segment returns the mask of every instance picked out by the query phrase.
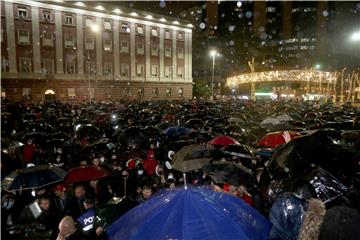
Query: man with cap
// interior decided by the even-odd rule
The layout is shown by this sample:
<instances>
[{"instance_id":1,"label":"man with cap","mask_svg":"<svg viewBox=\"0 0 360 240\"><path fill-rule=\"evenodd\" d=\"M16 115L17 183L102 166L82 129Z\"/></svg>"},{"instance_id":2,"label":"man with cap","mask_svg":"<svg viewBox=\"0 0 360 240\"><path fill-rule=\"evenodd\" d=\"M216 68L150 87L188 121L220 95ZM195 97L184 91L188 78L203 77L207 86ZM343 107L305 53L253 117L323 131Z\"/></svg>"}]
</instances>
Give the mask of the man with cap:
<instances>
[{"instance_id":1,"label":"man with cap","mask_svg":"<svg viewBox=\"0 0 360 240\"><path fill-rule=\"evenodd\" d=\"M84 209L85 207L85 212L81 214L79 218L77 220L82 229L82 230L86 235L90 235L94 236L95 231L94 230L93 224L95 216L95 200L92 198L85 198L83 203Z\"/></svg>"}]
</instances>

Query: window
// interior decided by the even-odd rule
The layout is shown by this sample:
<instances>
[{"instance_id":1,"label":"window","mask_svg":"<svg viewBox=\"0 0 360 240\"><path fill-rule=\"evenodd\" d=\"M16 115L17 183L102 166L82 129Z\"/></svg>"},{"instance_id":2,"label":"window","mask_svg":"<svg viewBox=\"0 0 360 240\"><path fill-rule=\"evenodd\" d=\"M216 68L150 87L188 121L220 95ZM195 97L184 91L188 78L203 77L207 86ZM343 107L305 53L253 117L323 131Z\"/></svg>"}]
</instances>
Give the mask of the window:
<instances>
[{"instance_id":1,"label":"window","mask_svg":"<svg viewBox=\"0 0 360 240\"><path fill-rule=\"evenodd\" d=\"M152 92L153 97L158 97L158 88L154 88L153 87Z\"/></svg>"},{"instance_id":2,"label":"window","mask_svg":"<svg viewBox=\"0 0 360 240\"><path fill-rule=\"evenodd\" d=\"M86 27L92 27L94 25L93 22L92 18L86 18L85 23Z\"/></svg>"},{"instance_id":3,"label":"window","mask_svg":"<svg viewBox=\"0 0 360 240\"><path fill-rule=\"evenodd\" d=\"M130 31L129 24L127 23L122 23L121 26L121 32L126 33L130 33Z\"/></svg>"},{"instance_id":4,"label":"window","mask_svg":"<svg viewBox=\"0 0 360 240\"><path fill-rule=\"evenodd\" d=\"M170 30L165 30L165 39L171 39Z\"/></svg>"},{"instance_id":5,"label":"window","mask_svg":"<svg viewBox=\"0 0 360 240\"><path fill-rule=\"evenodd\" d=\"M179 67L177 70L177 76L181 78L183 77L183 73L184 71L183 67Z\"/></svg>"},{"instance_id":6,"label":"window","mask_svg":"<svg viewBox=\"0 0 360 240\"><path fill-rule=\"evenodd\" d=\"M171 47L166 47L165 50L165 57L171 57Z\"/></svg>"},{"instance_id":7,"label":"window","mask_svg":"<svg viewBox=\"0 0 360 240\"><path fill-rule=\"evenodd\" d=\"M143 35L144 33L144 27L140 25L141 26L137 26L137 32L138 34Z\"/></svg>"},{"instance_id":8,"label":"window","mask_svg":"<svg viewBox=\"0 0 360 240\"><path fill-rule=\"evenodd\" d=\"M151 47L151 55L154 56L158 56L158 51L159 53L158 49L159 50L158 44L152 44Z\"/></svg>"},{"instance_id":9,"label":"window","mask_svg":"<svg viewBox=\"0 0 360 240\"><path fill-rule=\"evenodd\" d=\"M166 89L166 97L171 97L171 89L167 88L169 89Z\"/></svg>"},{"instance_id":10,"label":"window","mask_svg":"<svg viewBox=\"0 0 360 240\"><path fill-rule=\"evenodd\" d=\"M8 70L8 66L9 64L8 59L7 59L3 56L1 56L1 72L7 72Z\"/></svg>"},{"instance_id":11,"label":"window","mask_svg":"<svg viewBox=\"0 0 360 240\"><path fill-rule=\"evenodd\" d=\"M94 50L95 44L95 38L93 37L88 36L86 37L85 38L85 50Z\"/></svg>"},{"instance_id":12,"label":"window","mask_svg":"<svg viewBox=\"0 0 360 240\"><path fill-rule=\"evenodd\" d=\"M31 88L22 88L22 94L23 98L27 100L31 99Z\"/></svg>"},{"instance_id":13,"label":"window","mask_svg":"<svg viewBox=\"0 0 360 240\"><path fill-rule=\"evenodd\" d=\"M144 88L142 87L138 89L138 95L139 97L143 97L144 95Z\"/></svg>"},{"instance_id":14,"label":"window","mask_svg":"<svg viewBox=\"0 0 360 240\"><path fill-rule=\"evenodd\" d=\"M128 41L123 41L121 42L120 51L122 53L128 53L129 51Z\"/></svg>"},{"instance_id":15,"label":"window","mask_svg":"<svg viewBox=\"0 0 360 240\"><path fill-rule=\"evenodd\" d=\"M51 22L51 11L47 10L43 10L42 13L42 17L43 21L50 22Z\"/></svg>"},{"instance_id":16,"label":"window","mask_svg":"<svg viewBox=\"0 0 360 240\"><path fill-rule=\"evenodd\" d=\"M125 87L127 88L123 89L123 96L131 96L131 92L129 87Z\"/></svg>"},{"instance_id":17,"label":"window","mask_svg":"<svg viewBox=\"0 0 360 240\"><path fill-rule=\"evenodd\" d=\"M137 65L137 77L143 77L144 75L144 65Z\"/></svg>"},{"instance_id":18,"label":"window","mask_svg":"<svg viewBox=\"0 0 360 240\"><path fill-rule=\"evenodd\" d=\"M158 66L156 65L152 65L151 72L151 76L154 77L158 77Z\"/></svg>"},{"instance_id":19,"label":"window","mask_svg":"<svg viewBox=\"0 0 360 240\"><path fill-rule=\"evenodd\" d=\"M42 71L45 74L53 74L54 72L54 66L53 59L48 59L44 58L41 63Z\"/></svg>"},{"instance_id":20,"label":"window","mask_svg":"<svg viewBox=\"0 0 360 240\"><path fill-rule=\"evenodd\" d=\"M73 48L75 45L75 37L72 35L65 35L65 48Z\"/></svg>"},{"instance_id":21,"label":"window","mask_svg":"<svg viewBox=\"0 0 360 240\"><path fill-rule=\"evenodd\" d=\"M179 88L178 91L178 95L179 97L183 97L183 88Z\"/></svg>"},{"instance_id":22,"label":"window","mask_svg":"<svg viewBox=\"0 0 360 240\"><path fill-rule=\"evenodd\" d=\"M74 25L73 16L72 14L66 14L65 17L65 24L68 25Z\"/></svg>"},{"instance_id":23,"label":"window","mask_svg":"<svg viewBox=\"0 0 360 240\"><path fill-rule=\"evenodd\" d=\"M111 21L109 20L105 20L104 23L104 29L107 30L112 30L111 23Z\"/></svg>"},{"instance_id":24,"label":"window","mask_svg":"<svg viewBox=\"0 0 360 240\"><path fill-rule=\"evenodd\" d=\"M183 59L184 57L184 48L180 47L179 49L178 47L178 57L179 59Z\"/></svg>"},{"instance_id":25,"label":"window","mask_svg":"<svg viewBox=\"0 0 360 240\"><path fill-rule=\"evenodd\" d=\"M20 59L19 57L20 68L20 72L24 73L28 73L31 72L31 67L32 65L31 58L25 58L21 57Z\"/></svg>"},{"instance_id":26,"label":"window","mask_svg":"<svg viewBox=\"0 0 360 240\"><path fill-rule=\"evenodd\" d=\"M92 61L85 61L85 73L88 75L95 75L96 73L96 62Z\"/></svg>"},{"instance_id":27,"label":"window","mask_svg":"<svg viewBox=\"0 0 360 240\"><path fill-rule=\"evenodd\" d=\"M142 42L138 42L137 45L137 54L139 55L143 55L144 53L144 43Z\"/></svg>"},{"instance_id":28,"label":"window","mask_svg":"<svg viewBox=\"0 0 360 240\"><path fill-rule=\"evenodd\" d=\"M105 62L104 65L104 75L108 76L112 75L112 63L110 62Z\"/></svg>"},{"instance_id":29,"label":"window","mask_svg":"<svg viewBox=\"0 0 360 240\"><path fill-rule=\"evenodd\" d=\"M53 34L48 32L44 32L46 33L43 33L42 38L42 45L48 47L53 47Z\"/></svg>"},{"instance_id":30,"label":"window","mask_svg":"<svg viewBox=\"0 0 360 240\"><path fill-rule=\"evenodd\" d=\"M65 73L68 74L76 74L76 64L75 57L73 56L68 56L70 55L66 56L65 67Z\"/></svg>"},{"instance_id":31,"label":"window","mask_svg":"<svg viewBox=\"0 0 360 240\"><path fill-rule=\"evenodd\" d=\"M27 45L30 44L30 32L27 30L18 30L18 43L21 44Z\"/></svg>"},{"instance_id":32,"label":"window","mask_svg":"<svg viewBox=\"0 0 360 240\"><path fill-rule=\"evenodd\" d=\"M157 28L152 28L151 33L152 36L157 37L158 37L158 32Z\"/></svg>"},{"instance_id":33,"label":"window","mask_svg":"<svg viewBox=\"0 0 360 240\"><path fill-rule=\"evenodd\" d=\"M184 40L184 33L183 32L179 32L178 35L178 39L180 40Z\"/></svg>"},{"instance_id":34,"label":"window","mask_svg":"<svg viewBox=\"0 0 360 240\"><path fill-rule=\"evenodd\" d=\"M28 18L28 12L26 7L18 7L18 17L26 19Z\"/></svg>"},{"instance_id":35,"label":"window","mask_svg":"<svg viewBox=\"0 0 360 240\"><path fill-rule=\"evenodd\" d=\"M72 99L76 97L75 88L68 88L68 98L71 98Z\"/></svg>"},{"instance_id":36,"label":"window","mask_svg":"<svg viewBox=\"0 0 360 240\"><path fill-rule=\"evenodd\" d=\"M166 78L170 78L172 74L172 67L170 66L166 66L165 69L165 76Z\"/></svg>"},{"instance_id":37,"label":"window","mask_svg":"<svg viewBox=\"0 0 360 240\"><path fill-rule=\"evenodd\" d=\"M105 41L104 39L104 51L106 51L111 52L112 50L112 41L110 39L106 39Z\"/></svg>"},{"instance_id":38,"label":"window","mask_svg":"<svg viewBox=\"0 0 360 240\"><path fill-rule=\"evenodd\" d=\"M124 77L128 77L129 75L129 65L127 64L121 64L121 76Z\"/></svg>"}]
</instances>

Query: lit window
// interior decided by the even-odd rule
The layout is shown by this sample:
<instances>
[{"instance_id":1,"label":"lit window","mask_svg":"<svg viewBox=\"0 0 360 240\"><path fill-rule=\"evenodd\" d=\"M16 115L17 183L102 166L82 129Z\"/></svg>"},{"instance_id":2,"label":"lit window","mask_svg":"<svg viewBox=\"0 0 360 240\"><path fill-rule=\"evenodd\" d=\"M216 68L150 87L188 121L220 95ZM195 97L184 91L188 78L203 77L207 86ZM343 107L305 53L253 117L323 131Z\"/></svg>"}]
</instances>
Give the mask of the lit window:
<instances>
[{"instance_id":1,"label":"lit window","mask_svg":"<svg viewBox=\"0 0 360 240\"><path fill-rule=\"evenodd\" d=\"M143 97L144 95L144 87L143 89L142 87L138 89L138 96Z\"/></svg>"},{"instance_id":2,"label":"lit window","mask_svg":"<svg viewBox=\"0 0 360 240\"><path fill-rule=\"evenodd\" d=\"M138 26L137 29L137 33L141 35L145 34L144 33L144 30L143 26Z\"/></svg>"},{"instance_id":3,"label":"lit window","mask_svg":"<svg viewBox=\"0 0 360 240\"><path fill-rule=\"evenodd\" d=\"M24 73L28 73L33 71L31 69L32 65L31 58L25 58L21 57L20 59L19 57L20 67L20 72Z\"/></svg>"},{"instance_id":4,"label":"lit window","mask_svg":"<svg viewBox=\"0 0 360 240\"><path fill-rule=\"evenodd\" d=\"M85 61L85 73L88 75L95 75L96 73L96 62L92 61Z\"/></svg>"},{"instance_id":5,"label":"lit window","mask_svg":"<svg viewBox=\"0 0 360 240\"><path fill-rule=\"evenodd\" d=\"M151 76L153 77L157 77L158 75L158 66L156 65L152 65L151 72Z\"/></svg>"},{"instance_id":6,"label":"lit window","mask_svg":"<svg viewBox=\"0 0 360 240\"><path fill-rule=\"evenodd\" d=\"M65 35L65 48L73 48L75 45L75 37L72 35Z\"/></svg>"},{"instance_id":7,"label":"lit window","mask_svg":"<svg viewBox=\"0 0 360 240\"><path fill-rule=\"evenodd\" d=\"M183 59L184 57L184 48L180 47L179 49L178 47L178 57L179 59Z\"/></svg>"},{"instance_id":8,"label":"lit window","mask_svg":"<svg viewBox=\"0 0 360 240\"><path fill-rule=\"evenodd\" d=\"M166 89L166 97L171 97L171 89L167 88L169 89Z\"/></svg>"},{"instance_id":9,"label":"lit window","mask_svg":"<svg viewBox=\"0 0 360 240\"><path fill-rule=\"evenodd\" d=\"M65 24L68 25L73 25L74 23L73 19L73 15L69 14L66 14L65 17Z\"/></svg>"},{"instance_id":10,"label":"lit window","mask_svg":"<svg viewBox=\"0 0 360 240\"><path fill-rule=\"evenodd\" d=\"M165 50L165 57L171 57L171 47L166 47Z\"/></svg>"},{"instance_id":11,"label":"lit window","mask_svg":"<svg viewBox=\"0 0 360 240\"><path fill-rule=\"evenodd\" d=\"M128 53L129 52L129 48L128 41L122 41L121 44L120 52L123 53Z\"/></svg>"},{"instance_id":12,"label":"lit window","mask_svg":"<svg viewBox=\"0 0 360 240\"><path fill-rule=\"evenodd\" d=\"M165 39L171 39L171 37L170 30L166 30L165 33Z\"/></svg>"},{"instance_id":13,"label":"lit window","mask_svg":"<svg viewBox=\"0 0 360 240\"><path fill-rule=\"evenodd\" d=\"M104 75L108 76L112 75L112 63L110 62L105 62L104 65Z\"/></svg>"},{"instance_id":14,"label":"lit window","mask_svg":"<svg viewBox=\"0 0 360 240\"><path fill-rule=\"evenodd\" d=\"M105 41L104 39L104 51L106 51L111 52L112 50L112 41L110 39L106 39Z\"/></svg>"},{"instance_id":15,"label":"lit window","mask_svg":"<svg viewBox=\"0 0 360 240\"><path fill-rule=\"evenodd\" d=\"M154 56L158 56L158 52L159 48L157 43L156 45L155 43L151 45L151 55Z\"/></svg>"},{"instance_id":16,"label":"lit window","mask_svg":"<svg viewBox=\"0 0 360 240\"><path fill-rule=\"evenodd\" d=\"M151 30L152 36L157 37L158 37L158 32L156 28L152 28L152 32Z\"/></svg>"},{"instance_id":17,"label":"lit window","mask_svg":"<svg viewBox=\"0 0 360 240\"><path fill-rule=\"evenodd\" d=\"M104 29L107 30L111 30L112 29L111 26L111 21L107 20L105 20L104 23Z\"/></svg>"},{"instance_id":18,"label":"lit window","mask_svg":"<svg viewBox=\"0 0 360 240\"><path fill-rule=\"evenodd\" d=\"M179 67L177 70L177 77L182 78L183 77L183 73L184 71L183 67Z\"/></svg>"},{"instance_id":19,"label":"lit window","mask_svg":"<svg viewBox=\"0 0 360 240\"><path fill-rule=\"evenodd\" d=\"M65 59L66 59L65 64L65 73L68 74L76 74L76 65L75 56L71 55L67 55Z\"/></svg>"},{"instance_id":20,"label":"lit window","mask_svg":"<svg viewBox=\"0 0 360 240\"><path fill-rule=\"evenodd\" d=\"M143 77L144 75L144 65L137 65L137 76L139 77Z\"/></svg>"},{"instance_id":21,"label":"lit window","mask_svg":"<svg viewBox=\"0 0 360 240\"><path fill-rule=\"evenodd\" d=\"M51 11L47 10L43 10L42 13L42 15L43 21L50 22L51 22Z\"/></svg>"},{"instance_id":22,"label":"lit window","mask_svg":"<svg viewBox=\"0 0 360 240\"><path fill-rule=\"evenodd\" d=\"M9 63L8 59L7 59L3 56L1 56L1 71L4 72L8 72L8 69Z\"/></svg>"},{"instance_id":23,"label":"lit window","mask_svg":"<svg viewBox=\"0 0 360 240\"><path fill-rule=\"evenodd\" d=\"M30 32L27 30L18 30L18 43L20 44L24 44L26 45L30 43Z\"/></svg>"},{"instance_id":24,"label":"lit window","mask_svg":"<svg viewBox=\"0 0 360 240\"><path fill-rule=\"evenodd\" d=\"M45 74L53 74L54 72L54 64L53 59L48 59L44 58L43 60L42 58L42 64L41 62L42 68L42 72Z\"/></svg>"},{"instance_id":25,"label":"lit window","mask_svg":"<svg viewBox=\"0 0 360 240\"><path fill-rule=\"evenodd\" d=\"M68 98L72 99L76 97L75 88L68 88Z\"/></svg>"},{"instance_id":26,"label":"lit window","mask_svg":"<svg viewBox=\"0 0 360 240\"><path fill-rule=\"evenodd\" d=\"M129 24L127 23L122 23L121 27L121 31L124 33L130 33L130 31Z\"/></svg>"},{"instance_id":27,"label":"lit window","mask_svg":"<svg viewBox=\"0 0 360 240\"><path fill-rule=\"evenodd\" d=\"M179 97L183 97L183 88L179 88L178 91L178 95Z\"/></svg>"},{"instance_id":28,"label":"lit window","mask_svg":"<svg viewBox=\"0 0 360 240\"><path fill-rule=\"evenodd\" d=\"M181 32L178 33L178 38L179 40L183 40L184 38L184 34Z\"/></svg>"},{"instance_id":29,"label":"lit window","mask_svg":"<svg viewBox=\"0 0 360 240\"><path fill-rule=\"evenodd\" d=\"M85 50L94 50L95 42L95 38L93 37L85 37Z\"/></svg>"},{"instance_id":30,"label":"lit window","mask_svg":"<svg viewBox=\"0 0 360 240\"><path fill-rule=\"evenodd\" d=\"M153 97L158 97L158 88L154 88L153 87L152 92Z\"/></svg>"},{"instance_id":31,"label":"lit window","mask_svg":"<svg viewBox=\"0 0 360 240\"><path fill-rule=\"evenodd\" d=\"M22 88L22 95L25 100L27 100L31 99L31 88Z\"/></svg>"},{"instance_id":32,"label":"lit window","mask_svg":"<svg viewBox=\"0 0 360 240\"><path fill-rule=\"evenodd\" d=\"M27 8L23 7L19 7L18 10L18 17L26 19L27 17L28 19L28 13Z\"/></svg>"},{"instance_id":33,"label":"lit window","mask_svg":"<svg viewBox=\"0 0 360 240\"><path fill-rule=\"evenodd\" d=\"M144 53L144 44L142 42L138 42L140 43L137 43L137 54L139 55L143 55Z\"/></svg>"},{"instance_id":34,"label":"lit window","mask_svg":"<svg viewBox=\"0 0 360 240\"><path fill-rule=\"evenodd\" d=\"M166 66L165 69L165 76L166 78L170 78L172 74L172 67L170 66Z\"/></svg>"},{"instance_id":35,"label":"lit window","mask_svg":"<svg viewBox=\"0 0 360 240\"><path fill-rule=\"evenodd\" d=\"M128 77L129 75L129 65L127 64L121 64L121 76L124 77Z\"/></svg>"},{"instance_id":36,"label":"lit window","mask_svg":"<svg viewBox=\"0 0 360 240\"><path fill-rule=\"evenodd\" d=\"M53 47L53 34L48 32L44 32L46 33L43 33L42 38L42 45L48 47Z\"/></svg>"}]
</instances>

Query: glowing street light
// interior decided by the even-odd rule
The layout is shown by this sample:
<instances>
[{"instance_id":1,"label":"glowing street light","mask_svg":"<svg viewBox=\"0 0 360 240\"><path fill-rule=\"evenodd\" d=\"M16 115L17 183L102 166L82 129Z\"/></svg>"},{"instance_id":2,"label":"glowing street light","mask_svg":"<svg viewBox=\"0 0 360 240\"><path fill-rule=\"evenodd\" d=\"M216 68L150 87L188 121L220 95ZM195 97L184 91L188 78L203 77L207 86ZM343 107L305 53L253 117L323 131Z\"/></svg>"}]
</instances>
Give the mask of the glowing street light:
<instances>
[{"instance_id":1,"label":"glowing street light","mask_svg":"<svg viewBox=\"0 0 360 240\"><path fill-rule=\"evenodd\" d=\"M210 52L210 56L212 56L212 62L213 60L212 69L212 80L211 93L213 97L214 89L214 76L215 64L215 60L216 56L220 56L220 54L215 50L211 50Z\"/></svg>"},{"instance_id":2,"label":"glowing street light","mask_svg":"<svg viewBox=\"0 0 360 240\"><path fill-rule=\"evenodd\" d=\"M352 34L350 39L353 41L359 41L360 43L360 31L358 32L356 32Z\"/></svg>"},{"instance_id":3,"label":"glowing street light","mask_svg":"<svg viewBox=\"0 0 360 240\"><path fill-rule=\"evenodd\" d=\"M321 65L320 64L316 64L315 67L318 71L321 67Z\"/></svg>"}]
</instances>

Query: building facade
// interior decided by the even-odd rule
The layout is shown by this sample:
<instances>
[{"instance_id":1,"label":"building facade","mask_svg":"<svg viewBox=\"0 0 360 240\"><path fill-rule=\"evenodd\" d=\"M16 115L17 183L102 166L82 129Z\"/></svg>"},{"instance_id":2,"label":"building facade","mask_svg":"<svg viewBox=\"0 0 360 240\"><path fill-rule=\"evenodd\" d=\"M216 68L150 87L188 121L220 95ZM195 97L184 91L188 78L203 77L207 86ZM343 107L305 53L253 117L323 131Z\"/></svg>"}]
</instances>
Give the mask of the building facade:
<instances>
[{"instance_id":1,"label":"building facade","mask_svg":"<svg viewBox=\"0 0 360 240\"><path fill-rule=\"evenodd\" d=\"M61 101L109 100L124 99L187 99L192 98L192 25L180 23L160 16L156 17L149 15L100 6L87 6L78 2L56 2L48 3L37 1L6 0L1 2L1 70L2 92L8 100L19 101L25 100L34 101L40 101L50 96Z\"/></svg>"}]
</instances>

